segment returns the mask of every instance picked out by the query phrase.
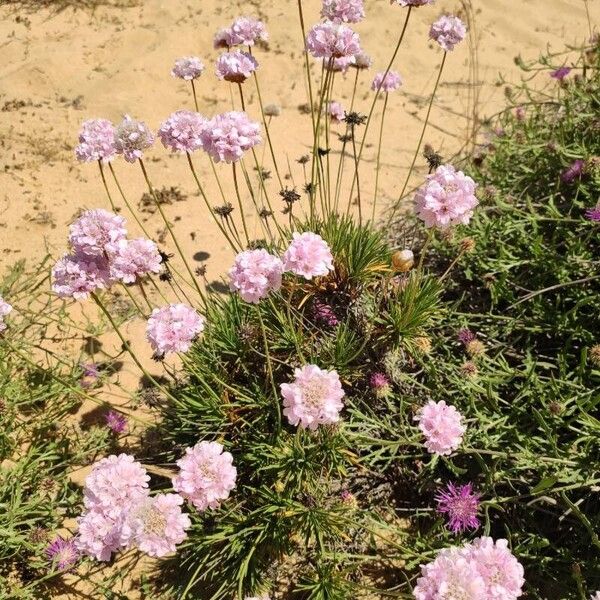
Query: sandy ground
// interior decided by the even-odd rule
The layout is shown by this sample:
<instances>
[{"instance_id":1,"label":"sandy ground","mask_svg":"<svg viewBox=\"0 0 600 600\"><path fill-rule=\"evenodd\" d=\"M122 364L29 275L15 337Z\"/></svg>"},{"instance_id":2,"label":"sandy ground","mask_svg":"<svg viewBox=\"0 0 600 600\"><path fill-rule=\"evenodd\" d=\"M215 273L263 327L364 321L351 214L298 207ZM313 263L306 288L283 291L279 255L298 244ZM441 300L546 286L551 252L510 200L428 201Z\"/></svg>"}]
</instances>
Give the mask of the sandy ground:
<instances>
[{"instance_id":1,"label":"sandy ground","mask_svg":"<svg viewBox=\"0 0 600 600\"><path fill-rule=\"evenodd\" d=\"M233 89L216 79L212 65L218 53L211 47L214 32L242 13L264 18L271 35L268 47L256 50L263 101L280 105L283 113L271 123L271 134L285 186L304 185L302 167L295 161L310 150L311 119L298 108L307 101L302 65L302 43L295 0L232 1L114 0L118 5L54 12L50 9L24 10L12 3L0 7L0 269L22 258L35 261L48 252L58 256L66 250L67 226L81 208L110 207L95 165L79 165L72 154L81 121L102 116L117 122L125 112L146 122L154 129L174 110L194 107L188 85L169 76L174 59L195 53L208 66L197 87L201 111L208 116L231 108ZM414 151L442 55L427 39L428 26L440 12L461 10L471 22L471 39L449 56L425 140L448 157L459 151L473 126L473 115L490 116L504 106L500 72L511 82L521 77L513 59L518 54L532 60L549 45L555 51L589 36L584 0L463 0L439 0L435 6L416 9L394 66L404 77L403 89L389 98L379 190L382 206L397 199ZM206 264L208 281L218 282L232 260L232 254L201 201L184 158L170 155L158 144L146 154L148 170L156 188L177 186L182 199L164 207L192 265ZM365 0L369 18L358 27L364 48L374 59L373 69L360 75L355 109L367 113L372 97L369 87L375 71L385 69L402 26L406 11L383 0ZM366 204L373 197L375 148L382 102L378 103L360 177ZM139 167L117 160L114 165L127 197L136 205L146 189ZM205 157L194 159L212 205L223 203ZM127 327L128 338L139 341L143 362L156 371L143 338L143 321L137 320ZM355 76L337 77L334 98L349 106ZM170 252L173 245L157 215L145 215L147 227ZM252 81L245 84L247 111L258 121L260 113ZM126 363L118 383L132 390L137 387L138 372ZM265 183L276 210L283 208L275 175ZM227 198L234 202L230 167L218 166ZM304 0L307 26L318 20L319 1ZM247 213L253 237L261 237L260 227L246 192ZM600 22L600 0L588 0L593 22ZM111 181L111 191L124 215L128 215ZM64 596L70 598L97 597L72 590ZM118 344L110 337L104 348L110 355ZM133 219L128 219L132 235L140 233ZM122 402L108 392L104 398L117 404ZM340 146L336 140L332 146L336 162ZM267 151L264 168L273 170ZM422 167L412 180L416 185L423 172ZM81 470L76 477L80 481L88 470ZM93 315L92 305L83 309Z\"/></svg>"}]
</instances>

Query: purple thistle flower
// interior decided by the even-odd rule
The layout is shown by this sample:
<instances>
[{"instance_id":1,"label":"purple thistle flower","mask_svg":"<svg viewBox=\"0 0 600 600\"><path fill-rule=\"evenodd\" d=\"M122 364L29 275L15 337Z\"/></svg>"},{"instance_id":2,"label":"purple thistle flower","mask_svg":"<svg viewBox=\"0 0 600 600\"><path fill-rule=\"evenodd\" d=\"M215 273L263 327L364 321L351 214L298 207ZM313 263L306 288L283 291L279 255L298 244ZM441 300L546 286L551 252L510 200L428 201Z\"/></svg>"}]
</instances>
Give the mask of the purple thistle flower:
<instances>
[{"instance_id":1,"label":"purple thistle flower","mask_svg":"<svg viewBox=\"0 0 600 600\"><path fill-rule=\"evenodd\" d=\"M378 390L386 387L390 384L389 380L385 374L380 372L374 372L370 378L370 384L373 389Z\"/></svg>"},{"instance_id":2,"label":"purple thistle flower","mask_svg":"<svg viewBox=\"0 0 600 600\"><path fill-rule=\"evenodd\" d=\"M581 159L577 159L566 169L562 172L561 176L561 180L565 183L571 183L582 176L584 171L585 165L585 161Z\"/></svg>"},{"instance_id":3,"label":"purple thistle flower","mask_svg":"<svg viewBox=\"0 0 600 600\"><path fill-rule=\"evenodd\" d=\"M570 73L572 69L569 67L563 66L558 69L553 71L550 73L550 77L551 77L559 81L563 81Z\"/></svg>"},{"instance_id":4,"label":"purple thistle flower","mask_svg":"<svg viewBox=\"0 0 600 600\"><path fill-rule=\"evenodd\" d=\"M479 527L480 523L477 515L479 507L480 494L473 492L473 488L471 483L459 486L456 486L450 482L445 489L436 494L435 499L438 505L437 512L446 515L448 520L448 526L453 533L459 533L468 529L475 530Z\"/></svg>"},{"instance_id":5,"label":"purple thistle flower","mask_svg":"<svg viewBox=\"0 0 600 600\"><path fill-rule=\"evenodd\" d=\"M462 328L458 333L457 337L460 342L465 346L476 339L476 335L472 331L467 328Z\"/></svg>"},{"instance_id":6,"label":"purple thistle flower","mask_svg":"<svg viewBox=\"0 0 600 600\"><path fill-rule=\"evenodd\" d=\"M321 324L325 325L329 327L336 327L339 323L339 319L338 319L330 305L326 303L319 300L315 300L313 304L313 315L315 320Z\"/></svg>"},{"instance_id":7,"label":"purple thistle flower","mask_svg":"<svg viewBox=\"0 0 600 600\"><path fill-rule=\"evenodd\" d=\"M592 221L596 222L600 222L600 207L596 207L591 209L586 210L585 215L586 218Z\"/></svg>"},{"instance_id":8,"label":"purple thistle flower","mask_svg":"<svg viewBox=\"0 0 600 600\"><path fill-rule=\"evenodd\" d=\"M58 535L46 548L45 551L46 555L50 562L52 567L61 571L66 571L72 569L79 559L79 552L72 538L67 540Z\"/></svg>"},{"instance_id":9,"label":"purple thistle flower","mask_svg":"<svg viewBox=\"0 0 600 600\"><path fill-rule=\"evenodd\" d=\"M106 413L105 418L107 426L110 430L117 434L123 433L127 428L127 418L122 414L113 410L111 410Z\"/></svg>"}]
</instances>

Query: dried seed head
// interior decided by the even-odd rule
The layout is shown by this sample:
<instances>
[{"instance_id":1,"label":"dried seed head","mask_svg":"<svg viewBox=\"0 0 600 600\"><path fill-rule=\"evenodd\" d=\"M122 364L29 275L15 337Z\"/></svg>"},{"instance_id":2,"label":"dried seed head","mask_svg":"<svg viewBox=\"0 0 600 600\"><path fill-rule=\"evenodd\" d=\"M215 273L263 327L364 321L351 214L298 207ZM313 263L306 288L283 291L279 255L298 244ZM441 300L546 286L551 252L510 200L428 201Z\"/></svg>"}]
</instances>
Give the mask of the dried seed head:
<instances>
[{"instance_id":1,"label":"dried seed head","mask_svg":"<svg viewBox=\"0 0 600 600\"><path fill-rule=\"evenodd\" d=\"M363 125L367 119L367 115L362 115L355 111L345 112L345 116L344 121L352 127L359 125Z\"/></svg>"},{"instance_id":2,"label":"dried seed head","mask_svg":"<svg viewBox=\"0 0 600 600\"><path fill-rule=\"evenodd\" d=\"M600 366L600 344L596 344L590 348L589 353L589 359L591 363L595 366Z\"/></svg>"},{"instance_id":3,"label":"dried seed head","mask_svg":"<svg viewBox=\"0 0 600 600\"><path fill-rule=\"evenodd\" d=\"M460 241L460 248L462 252L468 253L472 252L475 248L476 247L476 243L474 239L469 237L465 238Z\"/></svg>"},{"instance_id":4,"label":"dried seed head","mask_svg":"<svg viewBox=\"0 0 600 600\"><path fill-rule=\"evenodd\" d=\"M468 378L475 377L478 373L478 369L475 363L471 361L467 361L460 367L460 371L462 375Z\"/></svg>"},{"instance_id":5,"label":"dried seed head","mask_svg":"<svg viewBox=\"0 0 600 600\"><path fill-rule=\"evenodd\" d=\"M431 145L426 144L424 148L423 155L427 162L430 170L435 170L444 163L442 155L435 151Z\"/></svg>"},{"instance_id":6,"label":"dried seed head","mask_svg":"<svg viewBox=\"0 0 600 600\"><path fill-rule=\"evenodd\" d=\"M302 165L307 164L310 160L310 156L308 155L304 155L297 159L297 162Z\"/></svg>"},{"instance_id":7,"label":"dried seed head","mask_svg":"<svg viewBox=\"0 0 600 600\"><path fill-rule=\"evenodd\" d=\"M465 350L469 356L473 357L477 357L485 354L485 345L479 339L474 339L466 344Z\"/></svg>"},{"instance_id":8,"label":"dried seed head","mask_svg":"<svg viewBox=\"0 0 600 600\"><path fill-rule=\"evenodd\" d=\"M430 354L432 347L431 339L427 336L419 336L415 337L413 341L416 349L423 354Z\"/></svg>"},{"instance_id":9,"label":"dried seed head","mask_svg":"<svg viewBox=\"0 0 600 600\"><path fill-rule=\"evenodd\" d=\"M259 216L265 220L273 215L272 211L268 210L268 209L263 207L259 212Z\"/></svg>"},{"instance_id":10,"label":"dried seed head","mask_svg":"<svg viewBox=\"0 0 600 600\"><path fill-rule=\"evenodd\" d=\"M214 207L214 212L223 218L227 218L233 212L234 208L232 204L228 202L223 205Z\"/></svg>"},{"instance_id":11,"label":"dried seed head","mask_svg":"<svg viewBox=\"0 0 600 600\"><path fill-rule=\"evenodd\" d=\"M296 202L301 199L300 193L296 192L295 188L291 189L287 188L280 191L279 194L283 200L290 205Z\"/></svg>"},{"instance_id":12,"label":"dried seed head","mask_svg":"<svg viewBox=\"0 0 600 600\"><path fill-rule=\"evenodd\" d=\"M413 267L414 263L414 255L412 251L407 249L395 252L392 256L392 264L394 268L397 272L407 272Z\"/></svg>"},{"instance_id":13,"label":"dried seed head","mask_svg":"<svg viewBox=\"0 0 600 600\"><path fill-rule=\"evenodd\" d=\"M265 116L274 117L280 116L281 112L281 108L279 105L273 104L269 104L264 106L264 112Z\"/></svg>"}]
</instances>

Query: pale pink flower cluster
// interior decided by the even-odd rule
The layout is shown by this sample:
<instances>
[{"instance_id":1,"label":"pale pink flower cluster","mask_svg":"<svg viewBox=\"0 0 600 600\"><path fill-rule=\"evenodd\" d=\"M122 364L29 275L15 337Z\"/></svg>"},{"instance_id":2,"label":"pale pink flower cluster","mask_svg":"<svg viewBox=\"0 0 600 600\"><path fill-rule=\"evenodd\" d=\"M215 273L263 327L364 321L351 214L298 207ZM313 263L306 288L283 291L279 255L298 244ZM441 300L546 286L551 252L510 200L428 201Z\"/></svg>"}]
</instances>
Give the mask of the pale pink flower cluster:
<instances>
[{"instance_id":1,"label":"pale pink flower cluster","mask_svg":"<svg viewBox=\"0 0 600 600\"><path fill-rule=\"evenodd\" d=\"M252 46L260 42L266 42L268 39L268 33L264 24L262 21L248 17L239 17L232 23L230 27L222 29L217 33L214 39L214 46L216 49L221 48L229 48L240 45L245 46Z\"/></svg>"},{"instance_id":2,"label":"pale pink flower cluster","mask_svg":"<svg viewBox=\"0 0 600 600\"><path fill-rule=\"evenodd\" d=\"M170 353L179 352L187 352L193 342L204 329L205 321L194 309L184 304L171 304L160 308L155 308L147 322L146 335L149 342L156 355L160 357Z\"/></svg>"},{"instance_id":3,"label":"pale pink flower cluster","mask_svg":"<svg viewBox=\"0 0 600 600\"><path fill-rule=\"evenodd\" d=\"M464 39L467 33L466 26L459 17L451 15L443 15L432 24L429 35L431 39L435 41L446 51L452 51L458 43Z\"/></svg>"},{"instance_id":4,"label":"pale pink flower cluster","mask_svg":"<svg viewBox=\"0 0 600 600\"><path fill-rule=\"evenodd\" d=\"M432 562L421 567L421 575L413 592L415 600L435 600L457 598L464 600L515 600L523 595L524 569L508 547L508 540L500 539L495 542L491 537L481 537L461 547L444 548Z\"/></svg>"},{"instance_id":5,"label":"pale pink flower cluster","mask_svg":"<svg viewBox=\"0 0 600 600\"><path fill-rule=\"evenodd\" d=\"M356 66L356 56L350 56L346 57L336 58L331 61L326 61L325 66L329 71L336 72L340 72L345 75L350 67Z\"/></svg>"},{"instance_id":6,"label":"pale pink flower cluster","mask_svg":"<svg viewBox=\"0 0 600 600\"><path fill-rule=\"evenodd\" d=\"M152 146L155 138L152 132L144 122L134 120L129 115L125 115L124 120L115 128L115 146L117 154L121 154L127 162L133 163L142 158L144 150Z\"/></svg>"},{"instance_id":7,"label":"pale pink flower cluster","mask_svg":"<svg viewBox=\"0 0 600 600\"><path fill-rule=\"evenodd\" d=\"M591 597L590 600L600 600L600 591L596 591Z\"/></svg>"},{"instance_id":8,"label":"pale pink flower cluster","mask_svg":"<svg viewBox=\"0 0 600 600\"><path fill-rule=\"evenodd\" d=\"M339 102L335 101L330 101L327 107L327 112L333 122L340 123L344 121L345 116L345 112L342 106Z\"/></svg>"},{"instance_id":9,"label":"pale pink flower cluster","mask_svg":"<svg viewBox=\"0 0 600 600\"><path fill-rule=\"evenodd\" d=\"M113 125L109 120L103 119L94 119L83 122L79 136L79 143L75 149L75 154L78 161L83 162L102 161L106 163L111 161L116 156L115 137L115 129Z\"/></svg>"},{"instance_id":10,"label":"pale pink flower cluster","mask_svg":"<svg viewBox=\"0 0 600 600\"><path fill-rule=\"evenodd\" d=\"M4 321L4 317L5 317L12 311L13 307L0 296L0 333L6 330L7 326Z\"/></svg>"},{"instance_id":11,"label":"pale pink flower cluster","mask_svg":"<svg viewBox=\"0 0 600 600\"><path fill-rule=\"evenodd\" d=\"M262 142L259 124L249 119L245 112L232 111L217 115L208 121L202 133L202 142L204 150L208 153L215 162L221 162L232 163L238 161L244 153Z\"/></svg>"},{"instance_id":12,"label":"pale pink flower cluster","mask_svg":"<svg viewBox=\"0 0 600 600\"><path fill-rule=\"evenodd\" d=\"M456 171L452 165L443 165L438 167L435 173L428 176L427 181L418 191L415 196L415 205L418 216L424 222L426 227L437 227L441 229L445 229L452 225L463 224L468 224L475 208L479 203L475 196L476 184L471 178L460 171Z\"/></svg>"},{"instance_id":13,"label":"pale pink flower cluster","mask_svg":"<svg viewBox=\"0 0 600 600\"><path fill-rule=\"evenodd\" d=\"M186 531L191 525L190 517L182 512L182 506L185 500L178 494L158 494L147 498L137 504L129 511L123 527L124 533L130 544L152 557L161 557L176 551L176 546L185 540L187 536Z\"/></svg>"},{"instance_id":14,"label":"pale pink flower cluster","mask_svg":"<svg viewBox=\"0 0 600 600\"><path fill-rule=\"evenodd\" d=\"M333 269L333 257L329 246L322 237L314 233L310 232L299 233L295 232L291 243L283 255L283 261L284 269L307 279L311 279L318 276L323 276Z\"/></svg>"},{"instance_id":15,"label":"pale pink flower cluster","mask_svg":"<svg viewBox=\"0 0 600 600\"><path fill-rule=\"evenodd\" d=\"M307 49L314 58L331 59L354 56L361 52L359 35L348 27L342 24L338 24L327 21L313 26L307 35L306 44Z\"/></svg>"},{"instance_id":16,"label":"pale pink flower cluster","mask_svg":"<svg viewBox=\"0 0 600 600\"><path fill-rule=\"evenodd\" d=\"M126 221L123 217L102 209L85 210L71 225L69 231L69 239L73 252L77 255L83 255L89 257L106 257L112 245L127 236L125 225Z\"/></svg>"},{"instance_id":17,"label":"pale pink flower cluster","mask_svg":"<svg viewBox=\"0 0 600 600\"><path fill-rule=\"evenodd\" d=\"M135 546L152 556L159 557L174 551L177 544L182 542L186 536L185 531L191 524L188 516L182 513L183 498L175 494L158 494L150 499L148 487L149 477L143 467L131 455L108 456L95 464L85 481L84 494L85 511L78 519L78 532L75 543L79 551L102 561L110 560L113 553L121 549Z\"/></svg>"},{"instance_id":18,"label":"pale pink flower cluster","mask_svg":"<svg viewBox=\"0 0 600 600\"><path fill-rule=\"evenodd\" d=\"M272 291L277 291L281 286L284 267L280 258L270 254L264 249L242 251L235 258L234 264L229 271L230 285L230 290L239 293L244 301L256 304Z\"/></svg>"},{"instance_id":19,"label":"pale pink flower cluster","mask_svg":"<svg viewBox=\"0 0 600 600\"><path fill-rule=\"evenodd\" d=\"M323 0L321 15L324 18L336 23L357 23L361 21L365 18L365 13L363 0Z\"/></svg>"},{"instance_id":20,"label":"pale pink flower cluster","mask_svg":"<svg viewBox=\"0 0 600 600\"><path fill-rule=\"evenodd\" d=\"M280 385L284 408L283 414L287 417L290 424L314 430L320 425L334 424L339 421L339 414L343 407L343 398L345 394L337 372L324 370L315 365L308 365L295 369L293 382Z\"/></svg>"},{"instance_id":21,"label":"pale pink flower cluster","mask_svg":"<svg viewBox=\"0 0 600 600\"><path fill-rule=\"evenodd\" d=\"M232 51L221 54L218 59L216 65L216 74L219 79L234 83L242 83L252 75L258 67L258 62L250 53L241 51Z\"/></svg>"},{"instance_id":22,"label":"pale pink flower cluster","mask_svg":"<svg viewBox=\"0 0 600 600\"><path fill-rule=\"evenodd\" d=\"M61 298L71 297L77 300L83 300L88 298L90 294L98 289L107 289L113 282L110 275L109 265L107 259L95 258L78 255L67 255L58 260L52 270L52 289Z\"/></svg>"},{"instance_id":23,"label":"pale pink flower cluster","mask_svg":"<svg viewBox=\"0 0 600 600\"><path fill-rule=\"evenodd\" d=\"M387 93L395 91L400 88L403 82L399 73L391 70L386 73L382 72L377 73L372 83L371 88L374 92L380 90Z\"/></svg>"},{"instance_id":24,"label":"pale pink flower cluster","mask_svg":"<svg viewBox=\"0 0 600 600\"><path fill-rule=\"evenodd\" d=\"M139 277L159 272L162 259L156 244L150 240L144 239L128 240L124 218L103 209L86 210L70 227L69 240L73 252L60 258L52 269L53 289L60 297L72 297L79 300L87 299L94 290L108 288L117 280L132 284Z\"/></svg>"},{"instance_id":25,"label":"pale pink flower cluster","mask_svg":"<svg viewBox=\"0 0 600 600\"><path fill-rule=\"evenodd\" d=\"M171 71L171 76L188 81L194 80L201 76L205 68L204 64L199 57L192 56L187 57L183 57L176 60L173 68Z\"/></svg>"},{"instance_id":26,"label":"pale pink flower cluster","mask_svg":"<svg viewBox=\"0 0 600 600\"><path fill-rule=\"evenodd\" d=\"M173 113L162 123L158 131L158 135L165 148L169 149L174 152L185 153L191 153L202 148L202 133L208 121L203 116L196 112L185 110L181 110Z\"/></svg>"},{"instance_id":27,"label":"pale pink flower cluster","mask_svg":"<svg viewBox=\"0 0 600 600\"><path fill-rule=\"evenodd\" d=\"M191 502L200 512L209 508L214 509L218 508L221 502L229 497L230 493L235 487L237 471L233 464L233 456L228 452L224 451L223 446L216 442L201 441L193 447L187 448L185 456L177 461L180 471L173 479L173 489L181 494L181 496Z\"/></svg>"},{"instance_id":28,"label":"pale pink flower cluster","mask_svg":"<svg viewBox=\"0 0 600 600\"><path fill-rule=\"evenodd\" d=\"M447 405L445 401L434 402L430 401L415 415L415 420L419 422L419 428L425 437L425 446L430 453L441 455L449 455L460 446L464 434L466 429L463 423L463 417L454 406Z\"/></svg>"},{"instance_id":29,"label":"pale pink flower cluster","mask_svg":"<svg viewBox=\"0 0 600 600\"><path fill-rule=\"evenodd\" d=\"M133 283L138 279L150 273L158 274L161 268L162 259L156 243L151 240L144 238L139 238L134 240L122 239L111 245L109 257L109 264L111 277L119 280L125 283Z\"/></svg>"}]
</instances>

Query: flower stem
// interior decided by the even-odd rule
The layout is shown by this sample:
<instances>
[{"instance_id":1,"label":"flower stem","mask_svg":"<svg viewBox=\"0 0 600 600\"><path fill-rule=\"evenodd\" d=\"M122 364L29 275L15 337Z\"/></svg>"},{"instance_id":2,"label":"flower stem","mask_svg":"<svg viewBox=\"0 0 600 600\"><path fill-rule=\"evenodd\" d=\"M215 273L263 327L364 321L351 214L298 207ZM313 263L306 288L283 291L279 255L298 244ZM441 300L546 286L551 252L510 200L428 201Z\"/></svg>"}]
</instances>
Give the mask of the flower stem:
<instances>
[{"instance_id":1,"label":"flower stem","mask_svg":"<svg viewBox=\"0 0 600 600\"><path fill-rule=\"evenodd\" d=\"M246 242L249 245L250 238L249 237L248 231L241 198L239 190L236 167L236 162L232 163L233 177L234 185L239 208L243 226Z\"/></svg>"},{"instance_id":2,"label":"flower stem","mask_svg":"<svg viewBox=\"0 0 600 600\"><path fill-rule=\"evenodd\" d=\"M372 209L372 219L373 224L375 220L378 188L380 166L380 160L385 117L389 95L386 91L385 97L381 120L378 143L378 148L377 152L376 165L375 184L374 197Z\"/></svg>"},{"instance_id":3,"label":"flower stem","mask_svg":"<svg viewBox=\"0 0 600 600\"><path fill-rule=\"evenodd\" d=\"M272 390L277 419L277 428L278 434L281 430L281 410L279 398L275 382L270 354L268 344L266 330L259 305L256 308L261 329L264 346L268 374Z\"/></svg>"},{"instance_id":4,"label":"flower stem","mask_svg":"<svg viewBox=\"0 0 600 600\"><path fill-rule=\"evenodd\" d=\"M196 92L195 83L193 79L190 80L192 89L194 104L196 112L199 112L199 106Z\"/></svg>"}]
</instances>

